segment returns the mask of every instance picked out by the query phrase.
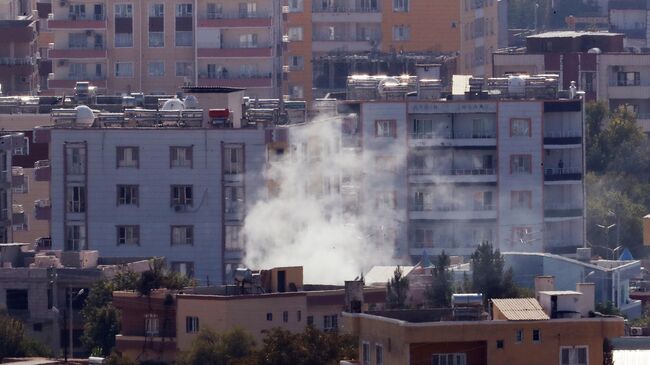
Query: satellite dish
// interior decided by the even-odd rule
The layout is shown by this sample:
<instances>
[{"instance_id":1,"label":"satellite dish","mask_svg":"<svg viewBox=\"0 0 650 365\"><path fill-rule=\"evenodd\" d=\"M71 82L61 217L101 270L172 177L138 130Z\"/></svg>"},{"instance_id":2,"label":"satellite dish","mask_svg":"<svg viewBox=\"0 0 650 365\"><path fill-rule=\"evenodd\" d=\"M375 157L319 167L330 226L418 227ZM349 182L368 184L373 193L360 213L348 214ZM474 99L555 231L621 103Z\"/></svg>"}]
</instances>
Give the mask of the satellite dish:
<instances>
[{"instance_id":1,"label":"satellite dish","mask_svg":"<svg viewBox=\"0 0 650 365\"><path fill-rule=\"evenodd\" d=\"M94 113L91 108L85 105L80 105L75 107L76 115L75 123L80 126L84 126L89 127L94 123L95 117Z\"/></svg>"}]
</instances>

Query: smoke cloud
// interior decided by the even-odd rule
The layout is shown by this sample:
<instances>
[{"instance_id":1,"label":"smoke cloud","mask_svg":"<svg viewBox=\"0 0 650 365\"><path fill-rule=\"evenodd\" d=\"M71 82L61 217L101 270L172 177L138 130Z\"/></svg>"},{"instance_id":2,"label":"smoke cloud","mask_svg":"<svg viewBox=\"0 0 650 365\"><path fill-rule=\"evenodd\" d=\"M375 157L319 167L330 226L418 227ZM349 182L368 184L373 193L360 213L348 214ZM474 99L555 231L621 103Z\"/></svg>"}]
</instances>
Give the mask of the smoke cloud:
<instances>
[{"instance_id":1,"label":"smoke cloud","mask_svg":"<svg viewBox=\"0 0 650 365\"><path fill-rule=\"evenodd\" d=\"M359 127L348 119L344 124L341 118L322 118L307 124L289 127L289 149L279 156L271 157L266 176L276 188L249 208L243 229L246 239L245 265L252 268L268 268L282 266L303 266L305 283L339 284L354 278L374 265L396 263L396 243L406 239L404 203L396 204L404 189L399 189L400 170L405 169L406 151L403 143L393 143L381 151L353 148L360 145Z\"/></svg>"}]
</instances>

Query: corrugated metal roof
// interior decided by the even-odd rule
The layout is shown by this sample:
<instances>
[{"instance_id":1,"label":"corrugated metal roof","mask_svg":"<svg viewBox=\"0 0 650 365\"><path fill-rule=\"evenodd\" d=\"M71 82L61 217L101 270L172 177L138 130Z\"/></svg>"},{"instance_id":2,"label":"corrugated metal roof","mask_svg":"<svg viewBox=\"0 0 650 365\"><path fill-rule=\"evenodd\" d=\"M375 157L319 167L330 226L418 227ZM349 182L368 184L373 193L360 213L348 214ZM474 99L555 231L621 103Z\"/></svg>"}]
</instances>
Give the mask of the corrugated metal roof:
<instances>
[{"instance_id":1,"label":"corrugated metal roof","mask_svg":"<svg viewBox=\"0 0 650 365\"><path fill-rule=\"evenodd\" d=\"M546 314L537 300L533 298L511 298L507 299L492 299L493 305L505 316L507 320L514 321L545 320L549 320L549 316Z\"/></svg>"}]
</instances>

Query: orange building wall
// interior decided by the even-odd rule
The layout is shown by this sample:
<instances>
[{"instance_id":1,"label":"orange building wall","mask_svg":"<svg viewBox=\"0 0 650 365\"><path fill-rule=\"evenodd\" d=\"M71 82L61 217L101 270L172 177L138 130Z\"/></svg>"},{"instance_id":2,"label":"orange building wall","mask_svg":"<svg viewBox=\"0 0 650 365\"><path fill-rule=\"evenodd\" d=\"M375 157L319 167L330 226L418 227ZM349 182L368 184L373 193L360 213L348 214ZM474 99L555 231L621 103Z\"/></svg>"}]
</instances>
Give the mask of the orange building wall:
<instances>
[{"instance_id":1,"label":"orange building wall","mask_svg":"<svg viewBox=\"0 0 650 365\"><path fill-rule=\"evenodd\" d=\"M382 0L382 37L381 44L383 52L388 52L393 49L397 51L421 51L454 52L458 51L460 47L460 1L438 0L410 0L409 12L398 12L393 10L393 0ZM410 41L393 41L393 29L394 25L410 25Z\"/></svg>"},{"instance_id":2,"label":"orange building wall","mask_svg":"<svg viewBox=\"0 0 650 365\"><path fill-rule=\"evenodd\" d=\"M312 0L303 0L303 11L299 12L291 12L287 14L287 19L285 25L285 34L288 34L288 28L300 26L303 30L303 41L290 41L287 46L284 56L284 65L290 65L290 56L294 55L298 56L302 56L304 61L302 70L290 70L283 86L283 94L287 96L290 92L290 87L294 85L299 85L303 86L304 100L311 100L313 83L312 79L313 69L311 61L312 55L312 22L311 18Z\"/></svg>"}]
</instances>

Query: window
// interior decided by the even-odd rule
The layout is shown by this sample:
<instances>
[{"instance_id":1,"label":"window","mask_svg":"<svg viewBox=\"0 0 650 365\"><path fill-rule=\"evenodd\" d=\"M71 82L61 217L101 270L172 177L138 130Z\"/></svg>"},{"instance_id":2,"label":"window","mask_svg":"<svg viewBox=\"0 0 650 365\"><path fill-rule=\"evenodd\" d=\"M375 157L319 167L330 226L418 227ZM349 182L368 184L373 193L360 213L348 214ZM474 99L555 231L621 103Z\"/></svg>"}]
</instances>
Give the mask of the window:
<instances>
[{"instance_id":1,"label":"window","mask_svg":"<svg viewBox=\"0 0 650 365\"><path fill-rule=\"evenodd\" d=\"M163 17L164 15L164 4L150 4L149 11L149 17Z\"/></svg>"},{"instance_id":2,"label":"window","mask_svg":"<svg viewBox=\"0 0 650 365\"><path fill-rule=\"evenodd\" d=\"M139 205L139 185L117 185L117 205Z\"/></svg>"},{"instance_id":3,"label":"window","mask_svg":"<svg viewBox=\"0 0 650 365\"><path fill-rule=\"evenodd\" d=\"M639 86L640 84L640 72L618 72L617 75L617 86Z\"/></svg>"},{"instance_id":4,"label":"window","mask_svg":"<svg viewBox=\"0 0 650 365\"><path fill-rule=\"evenodd\" d=\"M375 347L375 361L376 365L382 365L384 364L383 359L383 346L376 344Z\"/></svg>"},{"instance_id":5,"label":"window","mask_svg":"<svg viewBox=\"0 0 650 365\"><path fill-rule=\"evenodd\" d=\"M289 41L302 41L303 39L303 31L302 27L290 27L288 30L288 35Z\"/></svg>"},{"instance_id":6,"label":"window","mask_svg":"<svg viewBox=\"0 0 650 365\"><path fill-rule=\"evenodd\" d=\"M239 47L242 48L257 48L258 46L258 35L253 33L248 33L250 34L241 34L239 37L240 42L239 43Z\"/></svg>"},{"instance_id":7,"label":"window","mask_svg":"<svg viewBox=\"0 0 650 365\"><path fill-rule=\"evenodd\" d=\"M314 317L312 316L308 316L307 319L307 325L312 326L313 326L314 322Z\"/></svg>"},{"instance_id":8,"label":"window","mask_svg":"<svg viewBox=\"0 0 650 365\"><path fill-rule=\"evenodd\" d=\"M193 226L172 226L171 229L172 242L170 243L173 245L193 245Z\"/></svg>"},{"instance_id":9,"label":"window","mask_svg":"<svg viewBox=\"0 0 650 365\"><path fill-rule=\"evenodd\" d=\"M68 76L71 78L84 78L86 74L86 64L72 63L69 64L68 72Z\"/></svg>"},{"instance_id":10,"label":"window","mask_svg":"<svg viewBox=\"0 0 650 365\"><path fill-rule=\"evenodd\" d=\"M175 67L175 75L178 77L186 77L191 76L192 72L192 64L189 62L176 62Z\"/></svg>"},{"instance_id":11,"label":"window","mask_svg":"<svg viewBox=\"0 0 650 365\"><path fill-rule=\"evenodd\" d=\"M283 322L286 323L287 323L289 318L289 314L288 311L283 311Z\"/></svg>"},{"instance_id":12,"label":"window","mask_svg":"<svg viewBox=\"0 0 650 365\"><path fill-rule=\"evenodd\" d=\"M197 333L199 330L199 318L197 317L191 316L187 316L186 319L186 333Z\"/></svg>"},{"instance_id":13,"label":"window","mask_svg":"<svg viewBox=\"0 0 650 365\"><path fill-rule=\"evenodd\" d=\"M223 9L222 8L222 4L218 3L208 3L207 6L207 18L210 19L218 19L222 18L222 13Z\"/></svg>"},{"instance_id":14,"label":"window","mask_svg":"<svg viewBox=\"0 0 650 365\"><path fill-rule=\"evenodd\" d=\"M239 16L242 18L251 17L255 15L257 11L256 10L256 6L257 4L253 2L242 2L240 3L239 4Z\"/></svg>"},{"instance_id":15,"label":"window","mask_svg":"<svg viewBox=\"0 0 650 365\"><path fill-rule=\"evenodd\" d=\"M152 48L157 48L164 47L164 32L158 32L150 31L149 34L149 47Z\"/></svg>"},{"instance_id":16,"label":"window","mask_svg":"<svg viewBox=\"0 0 650 365\"><path fill-rule=\"evenodd\" d=\"M86 249L86 242L85 240L86 234L85 226L79 225L68 225L66 227L65 250L68 251L77 251Z\"/></svg>"},{"instance_id":17,"label":"window","mask_svg":"<svg viewBox=\"0 0 650 365\"><path fill-rule=\"evenodd\" d=\"M401 12L407 12L409 9L409 0L393 0L393 7L394 11Z\"/></svg>"},{"instance_id":18,"label":"window","mask_svg":"<svg viewBox=\"0 0 650 365\"><path fill-rule=\"evenodd\" d=\"M531 119L510 119L510 137L532 137L531 126Z\"/></svg>"},{"instance_id":19,"label":"window","mask_svg":"<svg viewBox=\"0 0 650 365\"><path fill-rule=\"evenodd\" d=\"M176 7L176 16L179 17L191 17L193 12L192 5L191 3L185 3L183 4L177 4Z\"/></svg>"},{"instance_id":20,"label":"window","mask_svg":"<svg viewBox=\"0 0 650 365\"><path fill-rule=\"evenodd\" d=\"M413 232L415 244L417 248L432 247L434 242L433 235L433 229L427 228L415 228Z\"/></svg>"},{"instance_id":21,"label":"window","mask_svg":"<svg viewBox=\"0 0 650 365\"><path fill-rule=\"evenodd\" d=\"M289 65L291 70L303 70L304 66L304 57L302 56L290 56L290 65Z\"/></svg>"},{"instance_id":22,"label":"window","mask_svg":"<svg viewBox=\"0 0 650 365\"><path fill-rule=\"evenodd\" d=\"M115 66L115 76L118 77L133 77L133 63L116 63Z\"/></svg>"},{"instance_id":23,"label":"window","mask_svg":"<svg viewBox=\"0 0 650 365\"><path fill-rule=\"evenodd\" d=\"M86 190L84 186L68 186L67 189L67 212L72 213L85 213L85 206Z\"/></svg>"},{"instance_id":24,"label":"window","mask_svg":"<svg viewBox=\"0 0 650 365\"><path fill-rule=\"evenodd\" d=\"M132 4L115 4L115 17L126 18L131 18L132 16L132 12L133 8Z\"/></svg>"},{"instance_id":25,"label":"window","mask_svg":"<svg viewBox=\"0 0 650 365\"><path fill-rule=\"evenodd\" d=\"M159 333L159 322L158 315L156 314L146 314L145 317L145 332L147 336L157 336Z\"/></svg>"},{"instance_id":26,"label":"window","mask_svg":"<svg viewBox=\"0 0 650 365\"><path fill-rule=\"evenodd\" d=\"M170 168L193 168L193 146L171 146L170 149Z\"/></svg>"},{"instance_id":27,"label":"window","mask_svg":"<svg viewBox=\"0 0 650 365\"><path fill-rule=\"evenodd\" d=\"M397 25L393 26L393 40L396 41L406 41L410 39L410 26L406 25Z\"/></svg>"},{"instance_id":28,"label":"window","mask_svg":"<svg viewBox=\"0 0 650 365\"><path fill-rule=\"evenodd\" d=\"M302 12L303 10L303 0L289 0L289 8L290 12Z\"/></svg>"},{"instance_id":29,"label":"window","mask_svg":"<svg viewBox=\"0 0 650 365\"><path fill-rule=\"evenodd\" d=\"M86 152L84 147L66 147L66 155L67 173L72 175L85 174L85 156Z\"/></svg>"},{"instance_id":30,"label":"window","mask_svg":"<svg viewBox=\"0 0 650 365\"><path fill-rule=\"evenodd\" d=\"M299 323L302 319L302 313L299 309L297 312L297 320Z\"/></svg>"},{"instance_id":31,"label":"window","mask_svg":"<svg viewBox=\"0 0 650 365\"><path fill-rule=\"evenodd\" d=\"M271 314L270 312L266 314L266 320L268 321L272 321L273 319L273 317L272 312Z\"/></svg>"},{"instance_id":32,"label":"window","mask_svg":"<svg viewBox=\"0 0 650 365\"><path fill-rule=\"evenodd\" d=\"M175 46L178 47L191 47L193 44L193 32L191 31L176 31L175 34ZM177 76L190 76L188 75L179 75L177 72Z\"/></svg>"},{"instance_id":33,"label":"window","mask_svg":"<svg viewBox=\"0 0 650 365\"><path fill-rule=\"evenodd\" d=\"M164 61L154 61L148 63L148 72L149 76L155 77L159 77L164 76Z\"/></svg>"},{"instance_id":34,"label":"window","mask_svg":"<svg viewBox=\"0 0 650 365\"><path fill-rule=\"evenodd\" d=\"M531 155L511 155L511 174L532 174L531 165Z\"/></svg>"},{"instance_id":35,"label":"window","mask_svg":"<svg viewBox=\"0 0 650 365\"><path fill-rule=\"evenodd\" d=\"M117 168L139 168L139 147L131 146L116 146L116 152Z\"/></svg>"},{"instance_id":36,"label":"window","mask_svg":"<svg viewBox=\"0 0 650 365\"><path fill-rule=\"evenodd\" d=\"M583 72L582 75L581 85L585 92L594 92L595 90L595 83L596 79L595 72Z\"/></svg>"},{"instance_id":37,"label":"window","mask_svg":"<svg viewBox=\"0 0 650 365\"><path fill-rule=\"evenodd\" d=\"M517 329L515 335L515 343L519 344L523 342L524 333L523 335L523 329Z\"/></svg>"},{"instance_id":38,"label":"window","mask_svg":"<svg viewBox=\"0 0 650 365\"><path fill-rule=\"evenodd\" d=\"M396 138L396 120L375 120L375 137L389 137Z\"/></svg>"},{"instance_id":39,"label":"window","mask_svg":"<svg viewBox=\"0 0 650 365\"><path fill-rule=\"evenodd\" d=\"M504 340L498 340L497 339L496 344L497 349L503 349L504 347Z\"/></svg>"},{"instance_id":40,"label":"window","mask_svg":"<svg viewBox=\"0 0 650 365\"><path fill-rule=\"evenodd\" d=\"M362 345L362 364L365 365L370 365L370 360L371 362L370 355L370 347L369 343L364 342Z\"/></svg>"},{"instance_id":41,"label":"window","mask_svg":"<svg viewBox=\"0 0 650 365\"><path fill-rule=\"evenodd\" d=\"M117 226L116 230L117 232L117 245L140 245L140 227L137 225L125 225L123 226Z\"/></svg>"},{"instance_id":42,"label":"window","mask_svg":"<svg viewBox=\"0 0 650 365\"><path fill-rule=\"evenodd\" d=\"M41 323L34 323L32 328L34 332L42 332L43 328L43 324Z\"/></svg>"},{"instance_id":43,"label":"window","mask_svg":"<svg viewBox=\"0 0 650 365\"><path fill-rule=\"evenodd\" d=\"M240 186L225 186L224 189L225 209L225 213L235 214L242 213L244 206L244 188Z\"/></svg>"},{"instance_id":44,"label":"window","mask_svg":"<svg viewBox=\"0 0 650 365\"><path fill-rule=\"evenodd\" d=\"M511 209L532 209L532 191L511 191Z\"/></svg>"},{"instance_id":45,"label":"window","mask_svg":"<svg viewBox=\"0 0 650 365\"><path fill-rule=\"evenodd\" d=\"M28 310L28 289L6 289L6 306L8 311L19 311Z\"/></svg>"},{"instance_id":46,"label":"window","mask_svg":"<svg viewBox=\"0 0 650 365\"><path fill-rule=\"evenodd\" d=\"M244 169L243 158L243 146L226 146L224 149L224 174L230 175L243 173Z\"/></svg>"},{"instance_id":47,"label":"window","mask_svg":"<svg viewBox=\"0 0 650 365\"><path fill-rule=\"evenodd\" d=\"M432 360L431 365L467 365L466 358L466 353L447 353L445 354L432 354Z\"/></svg>"},{"instance_id":48,"label":"window","mask_svg":"<svg viewBox=\"0 0 650 365\"><path fill-rule=\"evenodd\" d=\"M336 331L338 328L338 315L326 315L324 316L323 317L323 330L328 331Z\"/></svg>"},{"instance_id":49,"label":"window","mask_svg":"<svg viewBox=\"0 0 650 365\"><path fill-rule=\"evenodd\" d=\"M291 98L296 99L302 99L304 96L304 87L300 85L292 85L290 88L290 94Z\"/></svg>"},{"instance_id":50,"label":"window","mask_svg":"<svg viewBox=\"0 0 650 365\"><path fill-rule=\"evenodd\" d=\"M84 19L86 14L85 4L74 4L69 6L69 15L70 19L74 20L79 19Z\"/></svg>"},{"instance_id":51,"label":"window","mask_svg":"<svg viewBox=\"0 0 650 365\"><path fill-rule=\"evenodd\" d=\"M74 49L83 48L87 48L88 46L88 36L84 33L69 33L68 36L68 48Z\"/></svg>"},{"instance_id":52,"label":"window","mask_svg":"<svg viewBox=\"0 0 650 365\"><path fill-rule=\"evenodd\" d=\"M561 354L560 365L588 365L588 346L575 346L573 347L560 347Z\"/></svg>"},{"instance_id":53,"label":"window","mask_svg":"<svg viewBox=\"0 0 650 365\"><path fill-rule=\"evenodd\" d=\"M539 329L533 329L532 334L532 339L534 343L538 343L541 342L541 334Z\"/></svg>"},{"instance_id":54,"label":"window","mask_svg":"<svg viewBox=\"0 0 650 365\"><path fill-rule=\"evenodd\" d=\"M115 33L115 47L133 47L133 33Z\"/></svg>"},{"instance_id":55,"label":"window","mask_svg":"<svg viewBox=\"0 0 650 365\"><path fill-rule=\"evenodd\" d=\"M225 225L225 250L244 250L244 243L243 236L241 232L241 226L229 225Z\"/></svg>"},{"instance_id":56,"label":"window","mask_svg":"<svg viewBox=\"0 0 650 365\"><path fill-rule=\"evenodd\" d=\"M193 206L193 185L171 185L171 203L172 207L181 206Z\"/></svg>"},{"instance_id":57,"label":"window","mask_svg":"<svg viewBox=\"0 0 650 365\"><path fill-rule=\"evenodd\" d=\"M189 278L193 278L194 276L194 266L193 262L172 262L171 264L171 268L172 272L178 273Z\"/></svg>"}]
</instances>

